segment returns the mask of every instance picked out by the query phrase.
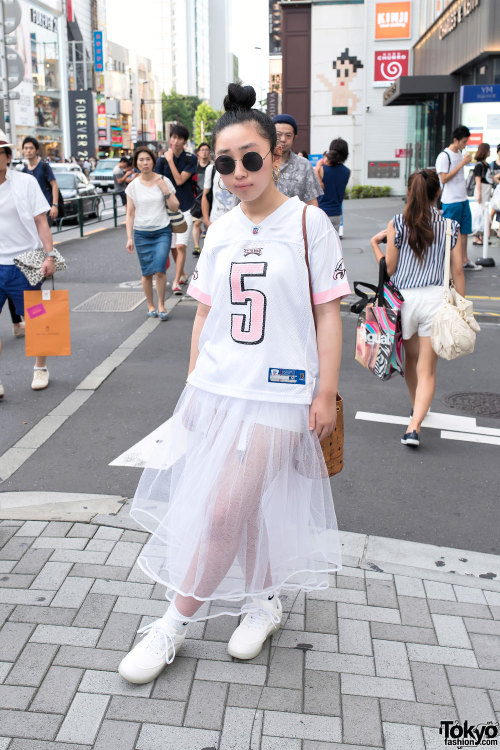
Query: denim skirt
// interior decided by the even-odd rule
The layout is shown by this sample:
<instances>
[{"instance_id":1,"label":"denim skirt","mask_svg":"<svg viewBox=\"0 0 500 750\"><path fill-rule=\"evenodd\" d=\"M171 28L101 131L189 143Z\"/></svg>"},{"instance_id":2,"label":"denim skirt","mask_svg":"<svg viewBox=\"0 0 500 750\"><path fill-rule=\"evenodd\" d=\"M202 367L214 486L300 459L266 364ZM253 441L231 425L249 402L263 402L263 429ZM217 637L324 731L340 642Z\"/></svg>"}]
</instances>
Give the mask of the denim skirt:
<instances>
[{"instance_id":1,"label":"denim skirt","mask_svg":"<svg viewBox=\"0 0 500 750\"><path fill-rule=\"evenodd\" d=\"M141 272L143 276L149 276L156 273L165 273L167 261L171 245L172 235L172 230L170 224L160 229L152 231L139 230L134 229L133 237L141 268Z\"/></svg>"}]
</instances>

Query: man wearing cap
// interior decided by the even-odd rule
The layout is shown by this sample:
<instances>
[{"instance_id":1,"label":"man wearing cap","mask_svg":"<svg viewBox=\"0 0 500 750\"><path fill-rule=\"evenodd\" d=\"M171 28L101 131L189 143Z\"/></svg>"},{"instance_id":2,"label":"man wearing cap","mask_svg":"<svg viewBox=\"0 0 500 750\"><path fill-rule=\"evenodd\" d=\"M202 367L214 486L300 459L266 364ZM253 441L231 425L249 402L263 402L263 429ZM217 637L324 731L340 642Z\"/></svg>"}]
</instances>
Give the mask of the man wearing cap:
<instances>
[{"instance_id":1,"label":"man wearing cap","mask_svg":"<svg viewBox=\"0 0 500 750\"><path fill-rule=\"evenodd\" d=\"M318 205L317 198L323 194L320 184L309 161L293 152L292 147L294 139L298 132L295 117L284 113L272 117L276 127L278 145L281 145L282 149L279 179L277 183L278 190L288 197L298 196L300 200L308 204Z\"/></svg>"},{"instance_id":2,"label":"man wearing cap","mask_svg":"<svg viewBox=\"0 0 500 750\"><path fill-rule=\"evenodd\" d=\"M41 269L43 275L52 276L55 270L52 236L46 217L50 207L36 179L30 175L9 168L12 157L12 144L8 142L4 132L0 129L0 312L8 296L13 300L17 314L24 317L24 290L39 289L41 285L32 287L26 278L14 263L14 258L22 253L44 247L46 254L46 258ZM43 390L48 386L49 378L45 357L36 357L32 386L32 390ZM4 388L0 383L0 400L4 394Z\"/></svg>"}]
</instances>

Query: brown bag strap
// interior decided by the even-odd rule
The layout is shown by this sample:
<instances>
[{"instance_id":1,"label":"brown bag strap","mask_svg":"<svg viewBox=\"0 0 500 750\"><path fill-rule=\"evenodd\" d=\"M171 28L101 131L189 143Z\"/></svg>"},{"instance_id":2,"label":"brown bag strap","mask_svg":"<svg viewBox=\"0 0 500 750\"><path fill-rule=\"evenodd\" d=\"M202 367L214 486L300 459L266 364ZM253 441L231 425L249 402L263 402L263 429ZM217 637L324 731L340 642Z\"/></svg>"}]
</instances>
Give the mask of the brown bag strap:
<instances>
[{"instance_id":1,"label":"brown bag strap","mask_svg":"<svg viewBox=\"0 0 500 750\"><path fill-rule=\"evenodd\" d=\"M314 312L313 295L310 269L308 251L308 244L306 222L306 217L307 205L305 205L303 209L302 220L302 230L304 243L305 253L305 261L308 273L309 290L310 296L311 308L313 311L313 319L314 317Z\"/></svg>"}]
</instances>

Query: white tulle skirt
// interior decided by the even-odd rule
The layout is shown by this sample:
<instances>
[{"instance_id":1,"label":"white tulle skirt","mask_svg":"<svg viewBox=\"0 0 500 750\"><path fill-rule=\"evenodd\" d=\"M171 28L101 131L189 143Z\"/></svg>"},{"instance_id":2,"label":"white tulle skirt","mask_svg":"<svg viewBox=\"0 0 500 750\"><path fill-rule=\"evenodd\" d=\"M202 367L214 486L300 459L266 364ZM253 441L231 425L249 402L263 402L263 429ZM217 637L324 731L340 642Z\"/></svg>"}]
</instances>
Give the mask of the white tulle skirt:
<instances>
[{"instance_id":1,"label":"white tulle skirt","mask_svg":"<svg viewBox=\"0 0 500 750\"><path fill-rule=\"evenodd\" d=\"M148 576L166 586L166 599L173 600L176 594L193 597L202 603L218 600L216 613L207 615L206 606L188 619L196 620L223 614L239 614L239 605L248 597L261 598L279 590L311 590L328 587L328 574L341 568L341 559L336 520L329 480L316 432L308 430L309 406L303 405L247 400L216 395L188 385L183 392L172 417L157 432L157 440L136 492L131 512L133 518L152 535L140 554L139 565Z\"/></svg>"}]
</instances>

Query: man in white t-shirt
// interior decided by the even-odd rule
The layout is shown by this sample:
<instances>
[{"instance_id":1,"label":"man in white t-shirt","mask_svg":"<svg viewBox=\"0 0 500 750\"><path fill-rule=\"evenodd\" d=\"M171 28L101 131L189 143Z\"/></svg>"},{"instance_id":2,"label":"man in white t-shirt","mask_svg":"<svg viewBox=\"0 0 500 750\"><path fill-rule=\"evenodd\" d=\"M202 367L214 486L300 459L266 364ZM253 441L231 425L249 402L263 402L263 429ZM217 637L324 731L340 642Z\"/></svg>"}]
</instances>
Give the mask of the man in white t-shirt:
<instances>
[{"instance_id":1,"label":"man in white t-shirt","mask_svg":"<svg viewBox=\"0 0 500 750\"><path fill-rule=\"evenodd\" d=\"M449 147L443 150L437 157L435 165L441 183L442 191L441 199L443 212L443 216L457 221L460 225L460 235L463 266L464 270L482 270L482 266L477 265L468 260L467 249L467 242L468 236L472 231L472 218L465 183L464 168L471 160L471 153L462 153L470 136L470 130L461 124L452 132L452 141Z\"/></svg>"},{"instance_id":2,"label":"man in white t-shirt","mask_svg":"<svg viewBox=\"0 0 500 750\"><path fill-rule=\"evenodd\" d=\"M211 164L206 168L202 202L201 201L203 221L207 229L214 222L230 210L239 203L239 199L226 189L220 181L220 175L217 171L214 164Z\"/></svg>"},{"instance_id":3,"label":"man in white t-shirt","mask_svg":"<svg viewBox=\"0 0 500 750\"><path fill-rule=\"evenodd\" d=\"M12 157L12 144L8 143L4 132L0 129L0 312L8 296L12 299L18 315L24 316L24 290L39 289L41 285L32 287L22 273L14 263L14 258L22 253L44 248L47 256L42 266L42 275L51 276L55 270L52 236L47 219L47 213L50 207L36 179L32 176L9 168ZM46 366L46 357L36 357L32 386L32 390L43 390L49 385L49 373ZM4 394L4 388L0 383L0 399Z\"/></svg>"}]
</instances>

